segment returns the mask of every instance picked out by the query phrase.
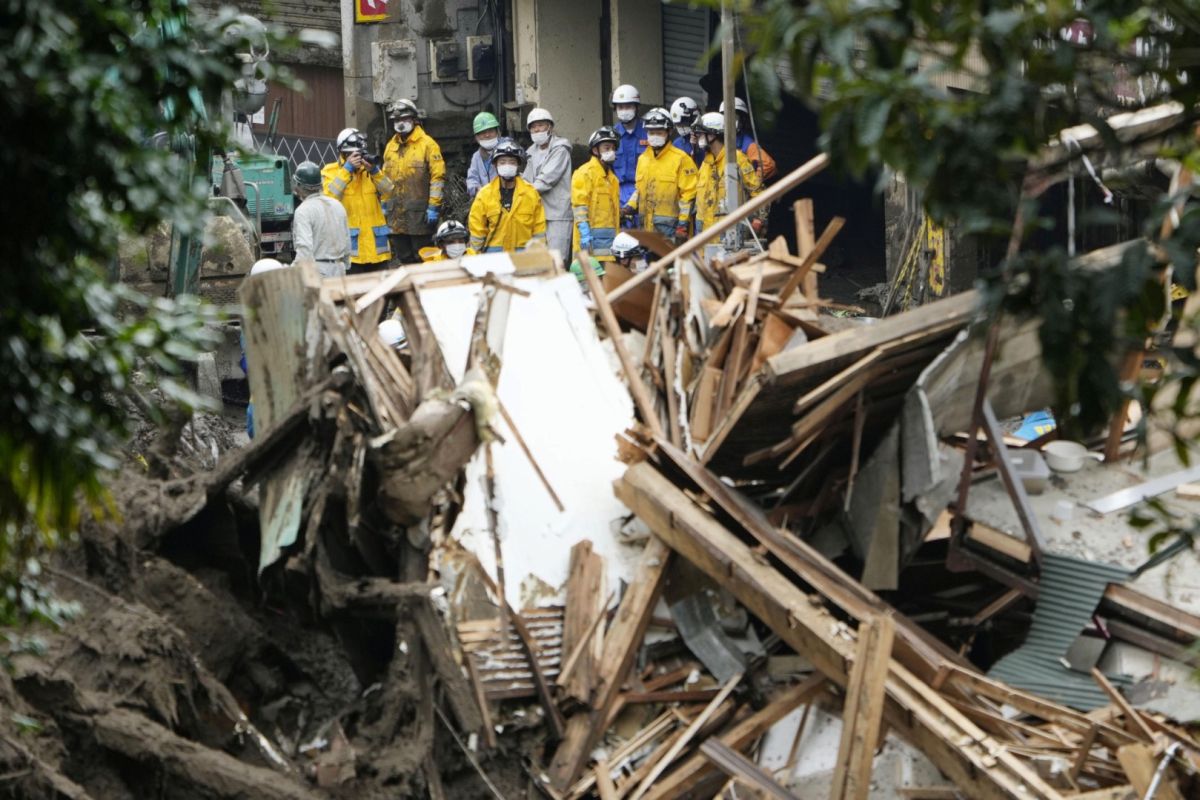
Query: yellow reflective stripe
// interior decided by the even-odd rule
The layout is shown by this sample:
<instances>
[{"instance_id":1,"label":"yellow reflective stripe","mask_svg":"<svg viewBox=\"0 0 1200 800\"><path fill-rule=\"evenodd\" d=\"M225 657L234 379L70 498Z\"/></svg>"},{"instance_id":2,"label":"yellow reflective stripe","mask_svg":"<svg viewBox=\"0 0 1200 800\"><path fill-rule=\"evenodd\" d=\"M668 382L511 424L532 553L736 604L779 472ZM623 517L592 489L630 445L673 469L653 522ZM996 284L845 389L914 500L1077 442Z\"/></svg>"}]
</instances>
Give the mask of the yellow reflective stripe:
<instances>
[{"instance_id":1,"label":"yellow reflective stripe","mask_svg":"<svg viewBox=\"0 0 1200 800\"><path fill-rule=\"evenodd\" d=\"M329 193L340 199L344 193L348 185L348 181L340 176L336 176L331 179L329 186Z\"/></svg>"}]
</instances>

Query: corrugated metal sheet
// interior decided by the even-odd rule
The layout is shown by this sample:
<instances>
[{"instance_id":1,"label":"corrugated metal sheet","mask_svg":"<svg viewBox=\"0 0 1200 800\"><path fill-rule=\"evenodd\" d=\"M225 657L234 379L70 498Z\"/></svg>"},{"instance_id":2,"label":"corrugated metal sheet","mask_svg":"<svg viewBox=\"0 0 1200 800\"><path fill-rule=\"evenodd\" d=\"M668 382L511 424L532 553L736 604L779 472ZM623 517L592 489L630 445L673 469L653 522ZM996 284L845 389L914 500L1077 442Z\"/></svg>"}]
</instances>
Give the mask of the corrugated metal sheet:
<instances>
[{"instance_id":1,"label":"corrugated metal sheet","mask_svg":"<svg viewBox=\"0 0 1200 800\"><path fill-rule=\"evenodd\" d=\"M663 61L663 88L664 102L667 106L680 96L689 96L696 100L703 111L705 93L700 84L700 79L707 70L699 64L709 46L710 33L709 24L709 10L701 8L691 8L673 5L664 5L662 9Z\"/></svg>"},{"instance_id":2,"label":"corrugated metal sheet","mask_svg":"<svg viewBox=\"0 0 1200 800\"><path fill-rule=\"evenodd\" d=\"M1095 611L1108 583L1126 581L1129 576L1128 570L1109 564L1087 561L1068 556L1046 553L1039 585L1039 599L1026 640L1019 648L998 661L989 672L989 676L1077 709L1088 710L1108 705L1108 698L1088 674L1069 669L1062 661L1069 647L1086 625ZM1116 686L1129 683L1125 676L1109 676Z\"/></svg>"}]
</instances>

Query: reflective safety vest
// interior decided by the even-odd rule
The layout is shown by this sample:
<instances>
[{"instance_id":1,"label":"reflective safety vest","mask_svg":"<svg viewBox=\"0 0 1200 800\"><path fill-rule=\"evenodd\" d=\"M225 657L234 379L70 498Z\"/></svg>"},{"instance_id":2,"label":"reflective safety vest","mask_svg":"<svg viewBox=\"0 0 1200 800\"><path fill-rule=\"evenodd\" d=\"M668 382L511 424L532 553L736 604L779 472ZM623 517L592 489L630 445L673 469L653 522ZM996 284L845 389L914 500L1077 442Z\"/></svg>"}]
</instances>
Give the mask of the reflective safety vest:
<instances>
[{"instance_id":1,"label":"reflective safety vest","mask_svg":"<svg viewBox=\"0 0 1200 800\"><path fill-rule=\"evenodd\" d=\"M648 148L639 159L637 169L636 190L625 205L634 209L640 214L640 227L645 230L654 230L667 237L673 236L677 227L686 226L690 218L697 188L697 169L690 155L668 143L656 153L653 148Z\"/></svg>"},{"instance_id":2,"label":"reflective safety vest","mask_svg":"<svg viewBox=\"0 0 1200 800\"><path fill-rule=\"evenodd\" d=\"M695 233L712 226L717 218L733 208L721 210L721 204L725 197L725 183L724 176L725 160L724 148L717 156L707 154L698 173L696 200L696 218ZM742 201L755 196L761 191L761 180L758 173L745 155L739 151L735 151L737 155L737 165L740 178Z\"/></svg>"},{"instance_id":3,"label":"reflective safety vest","mask_svg":"<svg viewBox=\"0 0 1200 800\"><path fill-rule=\"evenodd\" d=\"M533 239L546 243L546 219L541 197L534 187L519 176L514 179L515 183L510 209L505 210L501 202L501 179L497 177L478 191L472 204L468 220L469 248L477 253L523 250Z\"/></svg>"},{"instance_id":4,"label":"reflective safety vest","mask_svg":"<svg viewBox=\"0 0 1200 800\"><path fill-rule=\"evenodd\" d=\"M385 147L383 169L394 184L393 195L387 215L391 233L421 235L432 233L434 226L427 223L427 207L441 207L444 192L445 166L439 144L420 127L416 126L404 142L398 134L394 135Z\"/></svg>"},{"instance_id":5,"label":"reflective safety vest","mask_svg":"<svg viewBox=\"0 0 1200 800\"><path fill-rule=\"evenodd\" d=\"M620 223L620 183L614 171L605 167L597 157L593 157L572 174L571 202L574 220L572 246L573 253L580 249L580 223L586 223L590 230L592 255L603 260L613 260L610 251Z\"/></svg>"},{"instance_id":6,"label":"reflective safety vest","mask_svg":"<svg viewBox=\"0 0 1200 800\"><path fill-rule=\"evenodd\" d=\"M374 264L390 260L389 230L381 204L391 199L393 184L384 171L378 167L351 172L346 168L343 158L337 161L327 164L321 170L324 194L341 201L346 211L350 234L350 261L354 264Z\"/></svg>"}]
</instances>

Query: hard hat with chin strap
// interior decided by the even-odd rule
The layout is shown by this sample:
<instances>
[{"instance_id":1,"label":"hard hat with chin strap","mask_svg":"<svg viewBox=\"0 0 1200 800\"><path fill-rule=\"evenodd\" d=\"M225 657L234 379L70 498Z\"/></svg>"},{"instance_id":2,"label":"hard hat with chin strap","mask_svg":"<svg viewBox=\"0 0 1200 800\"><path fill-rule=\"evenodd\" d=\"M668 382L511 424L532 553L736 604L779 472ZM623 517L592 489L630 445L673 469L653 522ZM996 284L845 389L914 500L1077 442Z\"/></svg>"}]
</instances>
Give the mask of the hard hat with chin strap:
<instances>
[{"instance_id":1,"label":"hard hat with chin strap","mask_svg":"<svg viewBox=\"0 0 1200 800\"><path fill-rule=\"evenodd\" d=\"M670 109L670 114L672 121L675 125L689 126L694 124L699 114L698 104L691 97L680 97L673 102Z\"/></svg>"},{"instance_id":2,"label":"hard hat with chin strap","mask_svg":"<svg viewBox=\"0 0 1200 800\"><path fill-rule=\"evenodd\" d=\"M531 110L528 114L526 124L528 129L534 122L548 122L554 126L554 120L551 114L547 109L538 107Z\"/></svg>"},{"instance_id":3,"label":"hard hat with chin strap","mask_svg":"<svg viewBox=\"0 0 1200 800\"><path fill-rule=\"evenodd\" d=\"M456 220L447 220L439 226L433 238L434 244L440 244L447 239L458 238L467 239L469 235L468 229L460 222Z\"/></svg>"},{"instance_id":4,"label":"hard hat with chin strap","mask_svg":"<svg viewBox=\"0 0 1200 800\"><path fill-rule=\"evenodd\" d=\"M646 129L669 129L672 125L671 117L665 109L659 108L655 108L643 116L643 124Z\"/></svg>"},{"instance_id":5,"label":"hard hat with chin strap","mask_svg":"<svg viewBox=\"0 0 1200 800\"><path fill-rule=\"evenodd\" d=\"M406 335L401 322L393 318L388 318L379 323L377 327L378 334L383 341L388 347L395 348L403 345L406 341Z\"/></svg>"},{"instance_id":6,"label":"hard hat with chin strap","mask_svg":"<svg viewBox=\"0 0 1200 800\"><path fill-rule=\"evenodd\" d=\"M498 119L490 112L483 111L478 113L473 120L473 134L477 135L487 130L496 129L500 127Z\"/></svg>"},{"instance_id":7,"label":"hard hat with chin strap","mask_svg":"<svg viewBox=\"0 0 1200 800\"><path fill-rule=\"evenodd\" d=\"M617 258L622 259L637 254L640 248L639 242L631 235L625 232L620 232L613 240L609 251Z\"/></svg>"},{"instance_id":8,"label":"hard hat with chin strap","mask_svg":"<svg viewBox=\"0 0 1200 800\"><path fill-rule=\"evenodd\" d=\"M719 112L708 112L701 116L696 130L701 133L711 136L723 137L725 120L723 114Z\"/></svg>"},{"instance_id":9,"label":"hard hat with chin strap","mask_svg":"<svg viewBox=\"0 0 1200 800\"><path fill-rule=\"evenodd\" d=\"M602 126L593 133L589 139L588 145L590 150L605 142L609 142L615 144L619 144L620 139L614 128L610 126Z\"/></svg>"},{"instance_id":10,"label":"hard hat with chin strap","mask_svg":"<svg viewBox=\"0 0 1200 800\"><path fill-rule=\"evenodd\" d=\"M748 107L745 101L739 97L735 97L735 111L741 113L749 113ZM725 113L725 104L723 101L718 108L720 113Z\"/></svg>"},{"instance_id":11,"label":"hard hat with chin strap","mask_svg":"<svg viewBox=\"0 0 1200 800\"><path fill-rule=\"evenodd\" d=\"M263 258L254 263L249 273L251 276L263 274L267 272L283 268L288 266L273 258Z\"/></svg>"},{"instance_id":12,"label":"hard hat with chin strap","mask_svg":"<svg viewBox=\"0 0 1200 800\"><path fill-rule=\"evenodd\" d=\"M527 155L526 151L511 138L506 137L500 140L500 141L492 152L492 159L495 163L501 156L510 156L518 159L520 165L523 167L526 161Z\"/></svg>"},{"instance_id":13,"label":"hard hat with chin strap","mask_svg":"<svg viewBox=\"0 0 1200 800\"><path fill-rule=\"evenodd\" d=\"M344 128L337 136L335 141L338 152L345 152L349 150L366 149L366 138L359 129L351 128Z\"/></svg>"},{"instance_id":14,"label":"hard hat with chin strap","mask_svg":"<svg viewBox=\"0 0 1200 800\"><path fill-rule=\"evenodd\" d=\"M613 93L611 102L613 105L622 104L640 104L640 94L637 88L632 85L626 84L617 87Z\"/></svg>"}]
</instances>

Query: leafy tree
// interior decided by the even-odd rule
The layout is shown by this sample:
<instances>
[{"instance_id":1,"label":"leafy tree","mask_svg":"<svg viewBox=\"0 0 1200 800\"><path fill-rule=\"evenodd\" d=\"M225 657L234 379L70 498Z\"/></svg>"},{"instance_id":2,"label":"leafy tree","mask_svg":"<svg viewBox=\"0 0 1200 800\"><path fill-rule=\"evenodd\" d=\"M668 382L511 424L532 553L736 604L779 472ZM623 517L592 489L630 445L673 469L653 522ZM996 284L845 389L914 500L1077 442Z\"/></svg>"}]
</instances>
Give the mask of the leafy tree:
<instances>
[{"instance_id":1,"label":"leafy tree","mask_svg":"<svg viewBox=\"0 0 1200 800\"><path fill-rule=\"evenodd\" d=\"M1194 171L1200 166L1200 149L1189 133L1197 119L1200 16L1193 1L1171 0L1150 6L1129 0L1086 0L1078 11L1074 0L972 2L968 0L828 0L801 4L785 0L764 0L742 6L756 54L749 62L756 84L769 100L784 90L776 66L781 58L791 65L795 93L820 114L823 146L836 169L858 175L884 166L899 173L920 192L927 212L935 221L955 223L959 231L990 237L1004 255L987 274L994 307L1030 309L1042 316L1044 357L1059 383L1057 413L1069 431L1093 430L1107 421L1124 394L1112 365L1125 347L1140 347L1151 321L1163 313L1161 274L1166 265L1142 252L1128 256L1118 269L1095 275L1069 270L1062 246L1015 246L1035 231L1043 243L1057 230L1055 210L1033 201L1045 187L1045 175L1030 166L1037 152L1062 128L1089 122L1103 134L1109 154L1128 159L1134 147L1119 142L1105 121L1113 113L1174 100L1184 104L1176 131L1153 155L1179 160ZM1165 250L1176 281L1194 289L1196 245L1200 244L1200 209L1188 207ZM1153 242L1172 199L1161 192L1143 232ZM968 76L974 91L947 91L937 79L951 73ZM1179 374L1195 374L1191 364L1179 362Z\"/></svg>"},{"instance_id":2,"label":"leafy tree","mask_svg":"<svg viewBox=\"0 0 1200 800\"><path fill-rule=\"evenodd\" d=\"M246 49L231 11L202 22L189 18L187 0L61 0L4 0L0 8L0 169L10 183L0 224L6 267L0 271L0 538L0 626L41 614L29 577L39 550L73 531L83 506L105 507L104 473L116 467L126 419L118 396L128 392L135 368L165 375L160 385L170 401L193 401L182 381L180 362L212 347L210 327L216 313L193 299L150 299L109 281L105 273L115 258L118 235L145 231L164 221L199 234L206 218L206 169L149 142L159 132L169 141L191 143L199 153L225 140L221 123L205 108L241 74L236 52Z\"/></svg>"}]
</instances>

